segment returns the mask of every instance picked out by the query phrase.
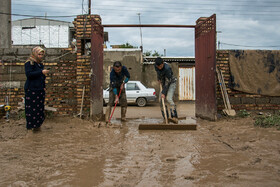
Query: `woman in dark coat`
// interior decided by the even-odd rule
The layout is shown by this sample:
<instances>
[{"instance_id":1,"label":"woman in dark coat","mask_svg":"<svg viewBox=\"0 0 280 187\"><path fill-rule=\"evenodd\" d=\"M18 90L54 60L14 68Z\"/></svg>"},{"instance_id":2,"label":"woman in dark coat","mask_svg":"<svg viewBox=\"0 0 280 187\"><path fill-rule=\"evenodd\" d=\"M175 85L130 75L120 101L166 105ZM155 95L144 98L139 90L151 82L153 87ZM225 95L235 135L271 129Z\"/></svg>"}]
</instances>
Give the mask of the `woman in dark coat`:
<instances>
[{"instance_id":1,"label":"woman in dark coat","mask_svg":"<svg viewBox=\"0 0 280 187\"><path fill-rule=\"evenodd\" d=\"M35 47L32 51L32 52L28 60L26 61L25 66L25 72L27 79L25 83L24 90L25 88L25 108L26 122L26 126L27 130L39 130L45 118L44 113L45 90L45 84L46 74L49 73L49 70L45 70L42 61L46 52L40 47Z\"/></svg>"}]
</instances>

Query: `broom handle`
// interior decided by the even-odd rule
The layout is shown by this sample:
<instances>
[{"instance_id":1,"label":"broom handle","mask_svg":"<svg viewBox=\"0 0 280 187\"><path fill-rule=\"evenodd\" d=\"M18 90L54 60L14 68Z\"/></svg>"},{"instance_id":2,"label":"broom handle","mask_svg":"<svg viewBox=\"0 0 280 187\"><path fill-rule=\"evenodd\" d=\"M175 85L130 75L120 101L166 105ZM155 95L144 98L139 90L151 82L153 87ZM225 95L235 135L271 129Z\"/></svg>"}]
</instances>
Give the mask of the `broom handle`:
<instances>
[{"instance_id":1,"label":"broom handle","mask_svg":"<svg viewBox=\"0 0 280 187\"><path fill-rule=\"evenodd\" d=\"M161 98L162 99L163 111L164 111L165 123L168 124L168 121L166 111L165 105L164 98ZM160 83L160 97L161 97L162 86Z\"/></svg>"},{"instance_id":2,"label":"broom handle","mask_svg":"<svg viewBox=\"0 0 280 187\"><path fill-rule=\"evenodd\" d=\"M118 102L116 102L114 108L110 117L108 123L110 123L112 117L115 110L116 106ZM119 99L122 89L121 87L118 97L118 99Z\"/></svg>"}]
</instances>

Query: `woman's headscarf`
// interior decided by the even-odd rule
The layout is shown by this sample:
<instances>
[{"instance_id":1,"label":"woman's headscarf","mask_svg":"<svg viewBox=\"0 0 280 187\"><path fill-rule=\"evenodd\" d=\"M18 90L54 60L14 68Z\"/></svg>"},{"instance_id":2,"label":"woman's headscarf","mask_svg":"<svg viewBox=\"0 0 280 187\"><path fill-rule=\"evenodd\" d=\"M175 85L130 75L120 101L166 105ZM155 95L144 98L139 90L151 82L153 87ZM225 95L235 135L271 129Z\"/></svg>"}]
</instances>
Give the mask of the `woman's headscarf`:
<instances>
[{"instance_id":1,"label":"woman's headscarf","mask_svg":"<svg viewBox=\"0 0 280 187\"><path fill-rule=\"evenodd\" d=\"M34 62L40 63L42 61L39 57L38 59L38 55L40 52L44 52L45 53L44 49L38 46L34 48L33 47L32 52L28 60L26 61L30 61L30 62L32 66Z\"/></svg>"}]
</instances>

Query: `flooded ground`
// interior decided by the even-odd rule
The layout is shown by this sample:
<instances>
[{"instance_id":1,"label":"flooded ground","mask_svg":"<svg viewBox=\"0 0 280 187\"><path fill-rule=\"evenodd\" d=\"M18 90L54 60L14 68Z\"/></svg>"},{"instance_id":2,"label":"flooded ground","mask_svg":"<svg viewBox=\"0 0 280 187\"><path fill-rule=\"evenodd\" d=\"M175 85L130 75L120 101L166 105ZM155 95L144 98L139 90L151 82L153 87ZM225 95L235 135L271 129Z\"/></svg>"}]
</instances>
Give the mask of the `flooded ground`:
<instances>
[{"instance_id":1,"label":"flooded ground","mask_svg":"<svg viewBox=\"0 0 280 187\"><path fill-rule=\"evenodd\" d=\"M137 126L141 123L159 123L163 121L157 105L142 108L134 106L128 106L128 122L121 124L119 120L120 112L119 107L115 112L111 127L107 127L102 124L98 129L98 124L76 118L65 117L47 119L43 125L41 132L26 134L24 120L6 122L2 119L0 127L0 186L107 186L137 186L141 187L152 186L263 186L280 186L280 131L274 128L265 129L254 127L252 118L223 118L216 122L210 122L194 118L194 104L182 104L177 107L181 123L197 123L197 131L139 131Z\"/></svg>"}]
</instances>

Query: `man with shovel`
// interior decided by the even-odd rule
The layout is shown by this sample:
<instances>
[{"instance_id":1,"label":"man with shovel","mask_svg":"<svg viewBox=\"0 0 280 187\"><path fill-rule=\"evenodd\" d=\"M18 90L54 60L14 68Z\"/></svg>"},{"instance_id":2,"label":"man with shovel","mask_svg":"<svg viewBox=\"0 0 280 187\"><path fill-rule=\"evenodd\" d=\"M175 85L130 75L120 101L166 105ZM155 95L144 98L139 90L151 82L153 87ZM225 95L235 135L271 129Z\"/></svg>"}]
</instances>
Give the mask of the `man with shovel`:
<instances>
[{"instance_id":1,"label":"man with shovel","mask_svg":"<svg viewBox=\"0 0 280 187\"><path fill-rule=\"evenodd\" d=\"M121 121L126 121L125 115L126 117L127 103L126 93L125 91L124 84L127 83L130 78L130 74L125 66L122 66L121 62L117 61L113 63L113 68L110 74L110 82L109 97L109 101L107 105L105 116L105 119L108 124L111 112L111 109L114 104L116 105L119 101L121 108Z\"/></svg>"},{"instance_id":2,"label":"man with shovel","mask_svg":"<svg viewBox=\"0 0 280 187\"><path fill-rule=\"evenodd\" d=\"M177 113L176 106L173 100L173 96L176 88L176 84L177 80L175 76L173 74L171 67L166 63L164 63L162 58L159 57L155 59L155 64L154 66L157 73L157 78L162 87L162 89L161 94L158 95L162 98L164 98L160 100L160 105L162 114L164 119L165 119L164 110L163 106L166 108L166 115L168 119L175 123L178 123L178 117ZM164 106L162 101L163 99L164 101L165 97L170 106L170 112L171 118L169 118L169 116L167 106Z\"/></svg>"}]
</instances>

